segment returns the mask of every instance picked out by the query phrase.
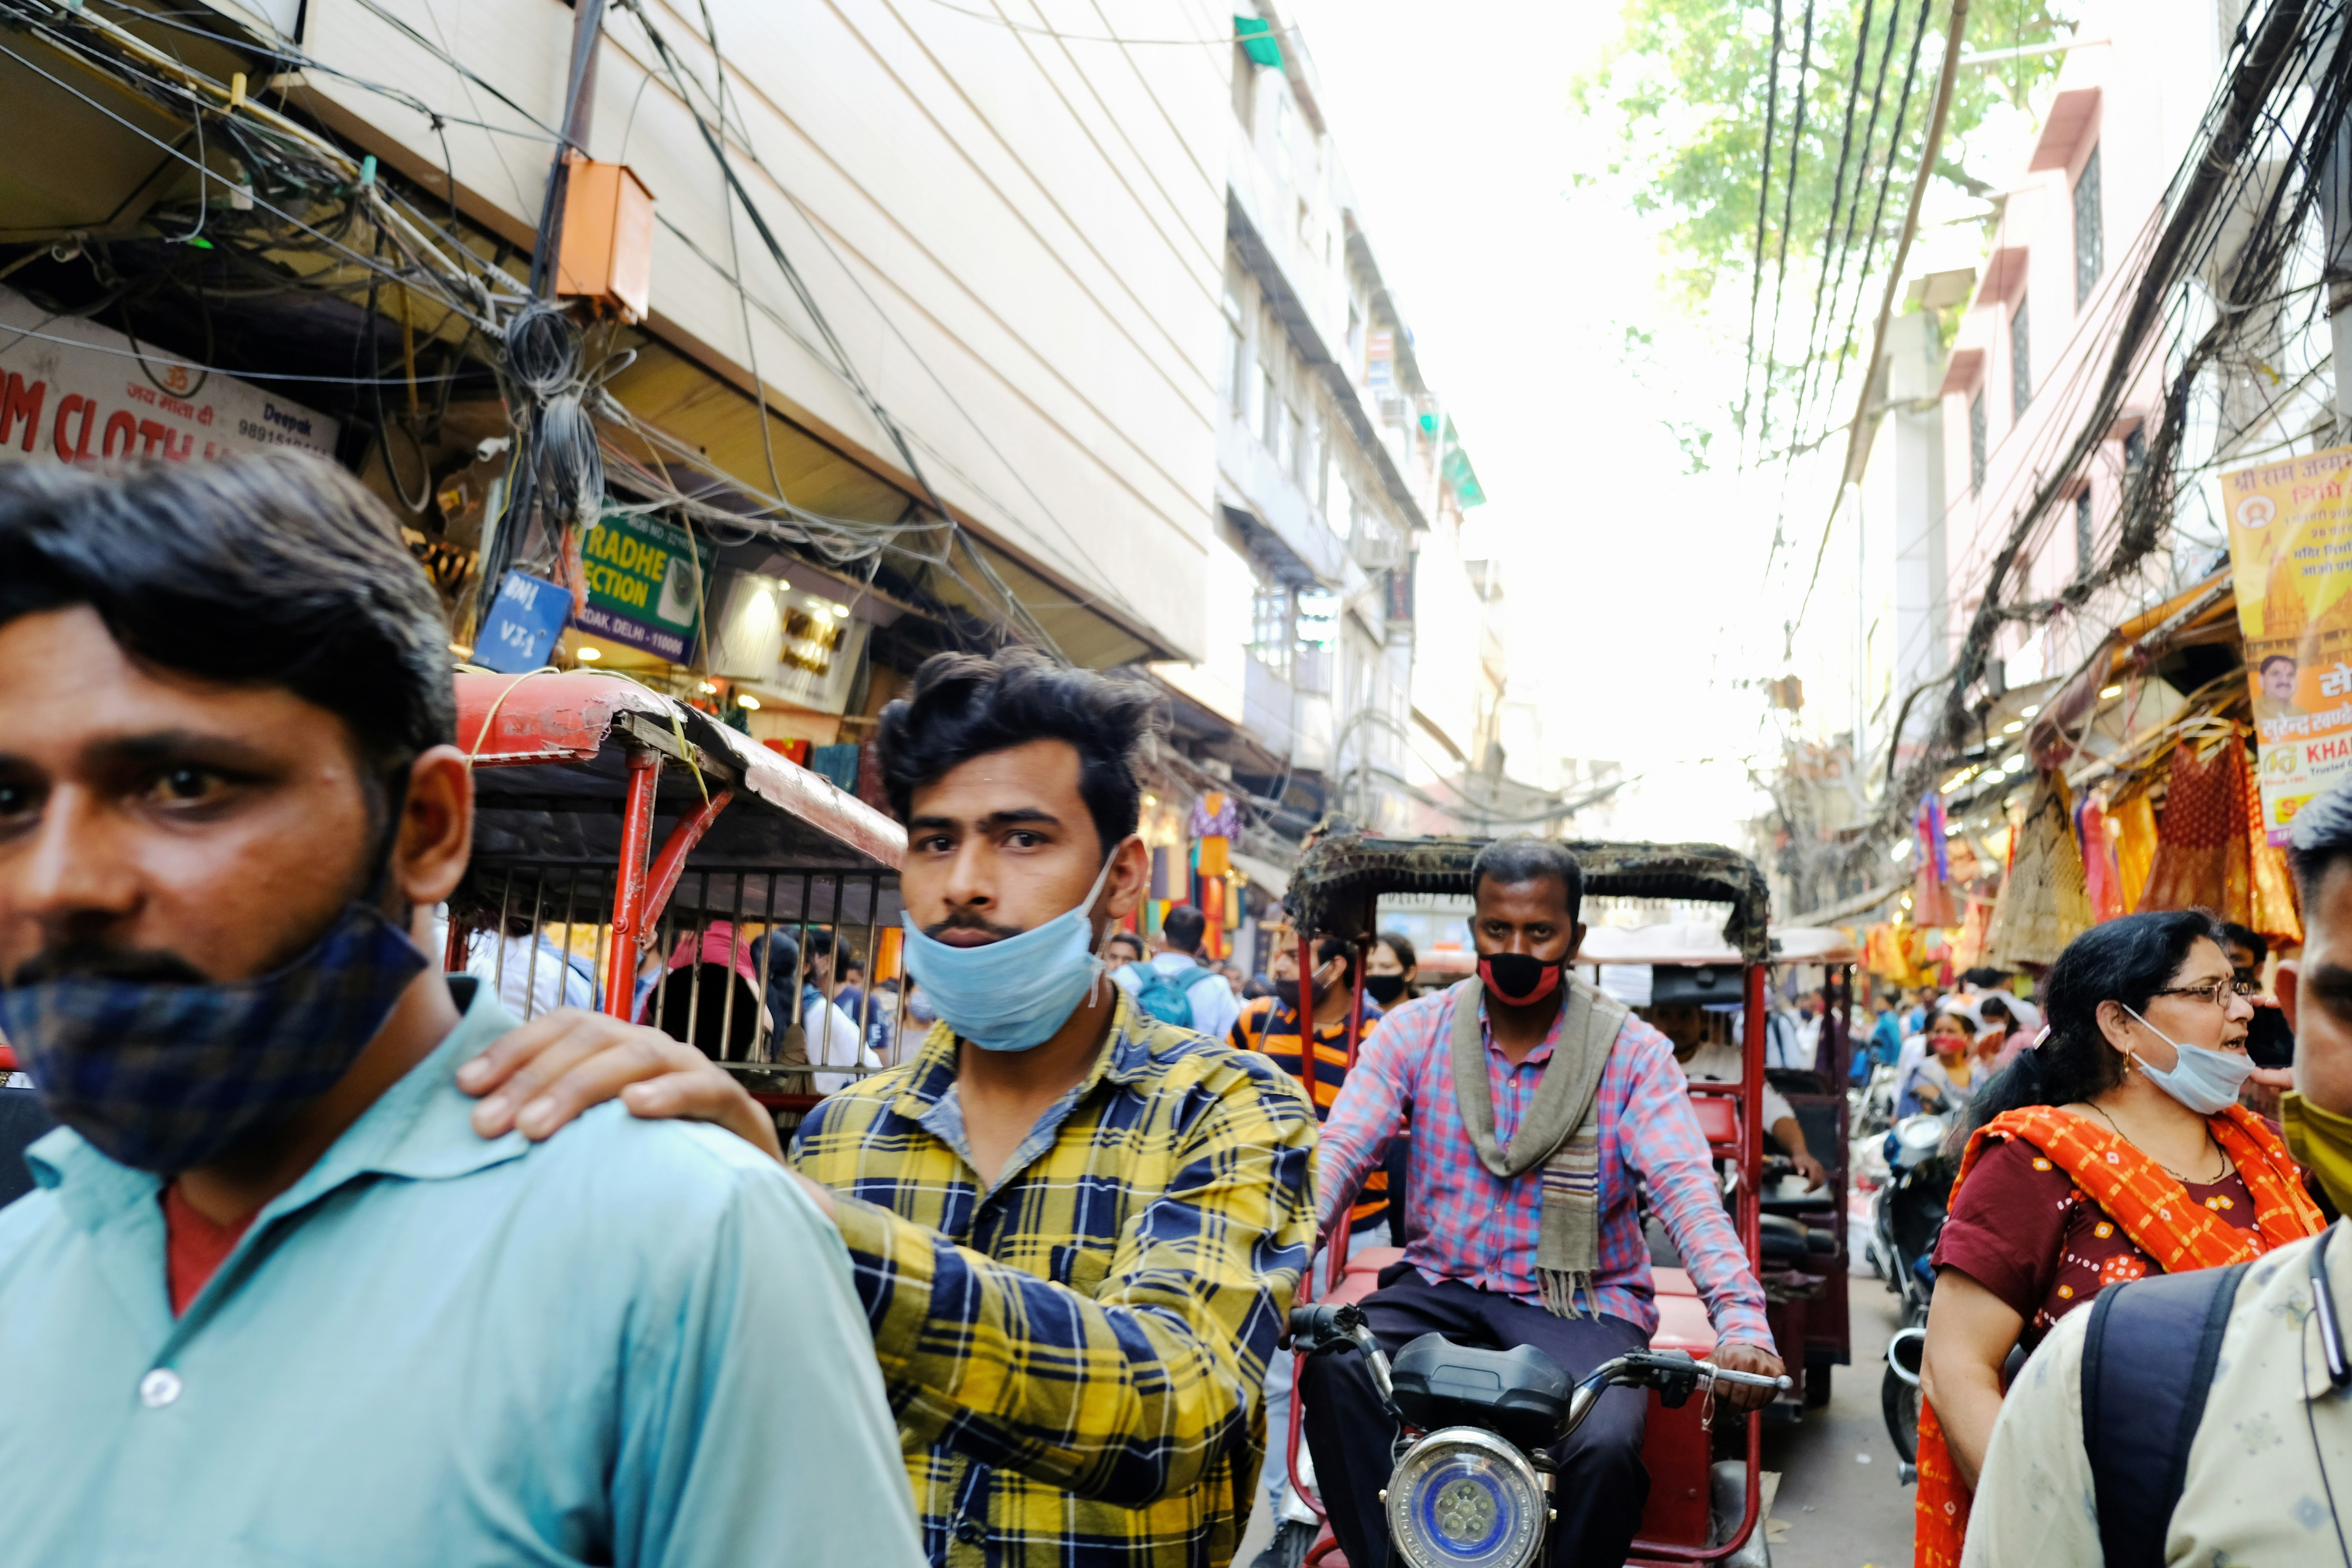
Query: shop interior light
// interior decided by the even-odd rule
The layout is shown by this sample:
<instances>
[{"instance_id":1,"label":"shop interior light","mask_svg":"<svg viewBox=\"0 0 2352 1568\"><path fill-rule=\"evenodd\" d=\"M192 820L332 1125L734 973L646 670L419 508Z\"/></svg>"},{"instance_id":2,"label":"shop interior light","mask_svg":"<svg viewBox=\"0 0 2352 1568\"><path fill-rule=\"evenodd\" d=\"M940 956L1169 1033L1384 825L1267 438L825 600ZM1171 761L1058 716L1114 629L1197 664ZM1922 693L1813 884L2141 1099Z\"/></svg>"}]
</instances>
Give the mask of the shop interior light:
<instances>
[{"instance_id":1,"label":"shop interior light","mask_svg":"<svg viewBox=\"0 0 2352 1568\"><path fill-rule=\"evenodd\" d=\"M448 645L450 652L460 659L469 659L474 649L466 645L453 642Z\"/></svg>"},{"instance_id":2,"label":"shop interior light","mask_svg":"<svg viewBox=\"0 0 2352 1568\"><path fill-rule=\"evenodd\" d=\"M849 606L839 603L835 603L830 606L831 614L837 618L847 618L851 613Z\"/></svg>"},{"instance_id":3,"label":"shop interior light","mask_svg":"<svg viewBox=\"0 0 2352 1568\"><path fill-rule=\"evenodd\" d=\"M1899 862L1906 858L1912 845L1907 837L1895 843L1890 852L1890 859Z\"/></svg>"},{"instance_id":4,"label":"shop interior light","mask_svg":"<svg viewBox=\"0 0 2352 1568\"><path fill-rule=\"evenodd\" d=\"M2029 720L2038 715L2042 710L2039 704L2026 706L2020 710L2021 718Z\"/></svg>"},{"instance_id":5,"label":"shop interior light","mask_svg":"<svg viewBox=\"0 0 2352 1568\"><path fill-rule=\"evenodd\" d=\"M716 695L719 689L716 685L709 681L698 682L698 691L705 695Z\"/></svg>"},{"instance_id":6,"label":"shop interior light","mask_svg":"<svg viewBox=\"0 0 2352 1568\"><path fill-rule=\"evenodd\" d=\"M593 662L601 658L601 650L592 647L583 647L577 650L577 658L582 660Z\"/></svg>"},{"instance_id":7,"label":"shop interior light","mask_svg":"<svg viewBox=\"0 0 2352 1568\"><path fill-rule=\"evenodd\" d=\"M761 706L759 700L748 693L739 693L736 700L739 705L745 710L757 710Z\"/></svg>"},{"instance_id":8,"label":"shop interior light","mask_svg":"<svg viewBox=\"0 0 2352 1568\"><path fill-rule=\"evenodd\" d=\"M2003 773L2013 775L2024 771L2028 765L2028 758L2021 753L2007 760L2002 768Z\"/></svg>"},{"instance_id":9,"label":"shop interior light","mask_svg":"<svg viewBox=\"0 0 2352 1568\"><path fill-rule=\"evenodd\" d=\"M2101 700L2109 700L2118 697L2122 694L2123 689L2119 684L2104 688L2099 694Z\"/></svg>"},{"instance_id":10,"label":"shop interior light","mask_svg":"<svg viewBox=\"0 0 2352 1568\"><path fill-rule=\"evenodd\" d=\"M2005 734L2014 734L2022 731L2024 727L2023 720L2017 720L2010 722L2004 726L2001 732Z\"/></svg>"}]
</instances>

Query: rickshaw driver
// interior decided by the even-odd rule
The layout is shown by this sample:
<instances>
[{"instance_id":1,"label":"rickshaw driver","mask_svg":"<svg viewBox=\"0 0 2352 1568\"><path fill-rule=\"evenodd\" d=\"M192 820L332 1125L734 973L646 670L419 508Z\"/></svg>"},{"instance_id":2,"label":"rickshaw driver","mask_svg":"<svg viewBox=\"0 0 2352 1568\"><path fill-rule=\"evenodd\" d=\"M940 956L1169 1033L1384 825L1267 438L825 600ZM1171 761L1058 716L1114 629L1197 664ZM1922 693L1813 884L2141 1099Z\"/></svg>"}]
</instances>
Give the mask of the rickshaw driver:
<instances>
[{"instance_id":1,"label":"rickshaw driver","mask_svg":"<svg viewBox=\"0 0 2352 1568\"><path fill-rule=\"evenodd\" d=\"M1328 1234L1411 1110L1412 1153L1407 1168L1407 1241L1400 1273L1361 1304L1390 1355L1426 1331L1495 1348L1536 1344L1574 1377L1646 1342L1658 1322L1635 1187L1643 1184L1720 1335L1712 1361L1732 1370L1779 1376L1764 1296L1717 1187L1706 1144L1666 1037L1571 973L1580 941L1581 868L1559 845L1519 837L1490 843L1473 864L1476 976L1394 1008L1364 1047L1325 1123L1318 1217ZM1374 1568L1390 1561L1382 1492L1391 1473L1393 1432L1360 1356L1315 1356L1298 1376L1306 1432L1336 1536L1350 1564ZM1650 1481L1640 1458L1648 1394L1622 1387L1604 1392L1594 1413L1560 1452L1552 1568L1622 1565L1641 1521ZM1771 1391L1727 1386L1716 1398L1737 1411L1760 1407ZM1477 1006L1475 1026L1456 1009Z\"/></svg>"},{"instance_id":2,"label":"rickshaw driver","mask_svg":"<svg viewBox=\"0 0 2352 1568\"><path fill-rule=\"evenodd\" d=\"M1136 762L1158 699L1147 689L1013 649L992 658L943 653L919 669L910 696L885 709L877 738L886 785L909 836L901 877L908 969L941 1016L913 1059L822 1100L795 1135L793 1162L825 1198L850 1248L933 1563L1010 1568L1173 1568L1227 1563L1239 1543L1266 1437L1261 1387L1311 1241L1314 1114L1298 1085L1263 1057L1152 1017L1102 973L1096 954L1149 887ZM520 1112L526 1131L543 1137L580 1108L621 1092L638 1114L690 1115L737 1127L767 1120L730 1075L699 1056L557 1022L500 1040L459 1082L486 1096L476 1126L496 1136Z\"/></svg>"},{"instance_id":3,"label":"rickshaw driver","mask_svg":"<svg viewBox=\"0 0 2352 1568\"><path fill-rule=\"evenodd\" d=\"M919 1561L911 1501L840 1237L774 1165L719 1133L598 1116L555 1146L477 1138L450 1074L511 1021L487 984L442 974L419 948L468 857L474 810L438 599L383 509L351 477L304 453L123 469L26 464L0 475L0 1023L60 1123L27 1152L39 1188L0 1212L0 1313L13 1348L0 1406L8 1563L329 1563L346 1568L520 1562L670 1568Z\"/></svg>"}]
</instances>

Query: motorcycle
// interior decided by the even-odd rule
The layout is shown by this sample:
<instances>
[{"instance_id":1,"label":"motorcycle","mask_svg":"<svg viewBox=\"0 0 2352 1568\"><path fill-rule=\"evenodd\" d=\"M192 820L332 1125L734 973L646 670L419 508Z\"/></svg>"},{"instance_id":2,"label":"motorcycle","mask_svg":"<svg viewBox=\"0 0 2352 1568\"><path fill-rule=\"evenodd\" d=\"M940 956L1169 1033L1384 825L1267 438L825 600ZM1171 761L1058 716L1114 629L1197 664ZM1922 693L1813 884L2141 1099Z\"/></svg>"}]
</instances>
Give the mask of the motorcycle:
<instances>
[{"instance_id":1,"label":"motorcycle","mask_svg":"<svg viewBox=\"0 0 2352 1568\"><path fill-rule=\"evenodd\" d=\"M1902 1327L1890 1338L1882 1384L1882 1408L1899 1461L1901 1480L1916 1479L1916 1437L1920 1401L1919 1372L1927 1319L1935 1285L1932 1255L1946 1217L1953 1171L1941 1152L1953 1124L1949 1115L1924 1111L1904 1119L1885 1136L1885 1152L1891 1174L1874 1202L1872 1260L1901 1302Z\"/></svg>"},{"instance_id":2,"label":"motorcycle","mask_svg":"<svg viewBox=\"0 0 2352 1568\"><path fill-rule=\"evenodd\" d=\"M1406 1568L1525 1568L1546 1556L1555 1514L1549 1500L1553 1473L1550 1451L1578 1430L1610 1385L1655 1388L1666 1407L1680 1408L1693 1394L1729 1383L1787 1391L1792 1380L1721 1369L1679 1351L1637 1351L1614 1358L1576 1380L1533 1345L1496 1352L1460 1345L1436 1333L1425 1333L1402 1348L1392 1363L1381 1350L1360 1307L1351 1304L1296 1307L1288 1322L1299 1355L1353 1351L1364 1356L1376 1393L1398 1429L1391 1479L1382 1495L1394 1557Z\"/></svg>"}]
</instances>

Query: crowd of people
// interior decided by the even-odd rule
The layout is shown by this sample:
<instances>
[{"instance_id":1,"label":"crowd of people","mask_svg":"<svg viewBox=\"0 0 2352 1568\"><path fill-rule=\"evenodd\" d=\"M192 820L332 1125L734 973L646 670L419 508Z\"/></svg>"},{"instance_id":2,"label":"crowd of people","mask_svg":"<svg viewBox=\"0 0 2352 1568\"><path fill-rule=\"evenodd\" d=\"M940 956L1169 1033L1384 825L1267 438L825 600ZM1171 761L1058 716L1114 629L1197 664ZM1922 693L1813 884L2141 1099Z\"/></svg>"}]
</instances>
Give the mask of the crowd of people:
<instances>
[{"instance_id":1,"label":"crowd of people","mask_svg":"<svg viewBox=\"0 0 2352 1568\"><path fill-rule=\"evenodd\" d=\"M0 470L0 1029L57 1124L25 1152L37 1187L0 1211L0 1315L14 1351L0 1413L7 1562L565 1562L1129 1568L1228 1563L1257 1496L1296 1520L1269 1453L1268 1411L1295 1398L1328 1521L1349 1562L1382 1562L1395 1430L1363 1358L1284 1355L1286 1311L1326 1241L1404 1219L1402 1258L1359 1304L1390 1354L1426 1333L1546 1354L1572 1378L1648 1342L1659 1322L1645 1221L1664 1231L1713 1324L1725 1412L1759 1409L1782 1370L1759 1284L1689 1100L1689 1078L1724 1066L1713 1025L1658 1009L1672 1036L1579 975L1585 874L1559 843L1495 839L1471 867L1473 974L1423 990L1411 943L1276 930L1261 985L1203 962L1200 912L1174 910L1105 977L1105 953L1150 893L1139 772L1158 700L1150 688L1012 651L936 655L877 721L882 785L906 833L900 980L875 984L834 932L706 931L648 958L639 1013L715 984L721 1038L694 1041L575 1004L562 943L503 927L450 973L434 921L467 870L475 809L437 596L380 505L339 468L284 452L199 464ZM1903 1098L1952 1113L1960 1151L1922 1367L1920 1564L2344 1561L2333 1478L2352 1479L2352 1364L2334 1301L2352 1282L2324 1219L2352 1200L2352 789L2305 802L2293 831L2305 941L2274 973L2294 1067L2260 1079L2245 1049L2267 953L2195 910L2126 916L2077 938L2029 999L1981 974L1950 995L1894 997L1867 1032ZM1622 1562L1645 1506L1645 1391L1611 1386L1550 1452L1553 1568ZM791 1139L716 1059L762 1016L836 1072ZM1768 1064L1812 1067L1818 995L1769 1023ZM2250 1083L2277 1091L2281 1128L2240 1103ZM876 1016L932 1021L877 1041Z\"/></svg>"}]
</instances>

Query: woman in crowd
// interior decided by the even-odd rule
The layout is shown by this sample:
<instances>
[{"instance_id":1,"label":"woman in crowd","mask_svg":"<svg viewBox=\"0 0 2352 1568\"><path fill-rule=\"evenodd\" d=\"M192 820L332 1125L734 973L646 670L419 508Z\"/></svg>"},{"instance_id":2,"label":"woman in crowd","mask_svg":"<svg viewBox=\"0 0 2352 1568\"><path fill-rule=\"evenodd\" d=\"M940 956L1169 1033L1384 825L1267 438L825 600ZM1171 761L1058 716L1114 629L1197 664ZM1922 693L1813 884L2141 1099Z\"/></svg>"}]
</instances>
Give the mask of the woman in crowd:
<instances>
[{"instance_id":1,"label":"woman in crowd","mask_svg":"<svg viewBox=\"0 0 2352 1568\"><path fill-rule=\"evenodd\" d=\"M2236 1102L2251 1065L2242 1045L2252 1013L2209 915L2192 910L2133 915L2093 928L2067 946L2045 984L2049 1036L1980 1089L1935 1262L1938 1270L1923 1355L1916 1563L1922 1568L1951 1568L1959 1562L1970 1497L2004 1395L2004 1368L2013 1350L2031 1351L2053 1323L2110 1284L2151 1273L2228 1265L2319 1231L2323 1223L2278 1135Z\"/></svg>"},{"instance_id":2,"label":"woman in crowd","mask_svg":"<svg viewBox=\"0 0 2352 1568\"><path fill-rule=\"evenodd\" d=\"M1915 1059L1906 1073L1897 1075L1897 1118L1922 1112L1953 1112L1968 1104L1979 1069L1973 1058L1977 1028L1966 1004L1954 996L1938 1004L1925 1036L1925 1048Z\"/></svg>"},{"instance_id":3,"label":"woman in crowd","mask_svg":"<svg viewBox=\"0 0 2352 1568\"><path fill-rule=\"evenodd\" d=\"M1401 932L1391 931L1380 933L1366 962L1365 979L1366 993L1384 1009L1417 996L1417 953L1410 939Z\"/></svg>"}]
</instances>

